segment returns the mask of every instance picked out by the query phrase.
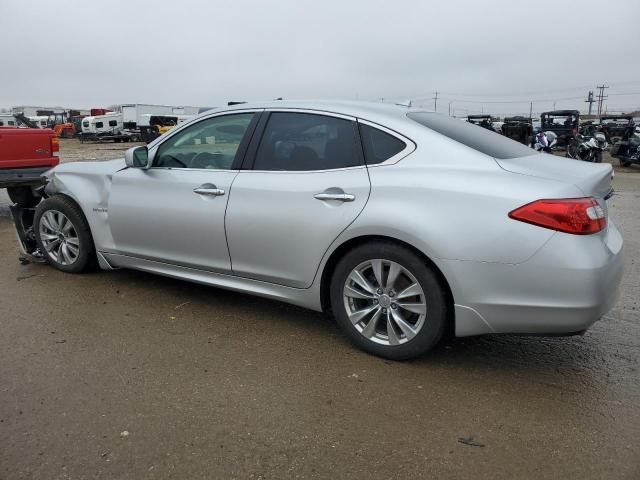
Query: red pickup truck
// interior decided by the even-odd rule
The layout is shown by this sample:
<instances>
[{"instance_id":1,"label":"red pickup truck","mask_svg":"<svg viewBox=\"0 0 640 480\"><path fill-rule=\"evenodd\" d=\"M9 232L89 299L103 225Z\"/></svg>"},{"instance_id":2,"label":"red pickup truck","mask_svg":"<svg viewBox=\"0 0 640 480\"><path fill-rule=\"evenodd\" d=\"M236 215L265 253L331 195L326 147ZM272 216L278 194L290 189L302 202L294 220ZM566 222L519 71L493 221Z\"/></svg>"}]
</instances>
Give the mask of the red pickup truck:
<instances>
[{"instance_id":1,"label":"red pickup truck","mask_svg":"<svg viewBox=\"0 0 640 480\"><path fill-rule=\"evenodd\" d=\"M10 199L14 202L26 207L32 206L40 200L33 193L33 187L41 185L40 174L59 164L59 142L52 129L24 128L12 128L0 127L0 188L7 188Z\"/></svg>"}]
</instances>

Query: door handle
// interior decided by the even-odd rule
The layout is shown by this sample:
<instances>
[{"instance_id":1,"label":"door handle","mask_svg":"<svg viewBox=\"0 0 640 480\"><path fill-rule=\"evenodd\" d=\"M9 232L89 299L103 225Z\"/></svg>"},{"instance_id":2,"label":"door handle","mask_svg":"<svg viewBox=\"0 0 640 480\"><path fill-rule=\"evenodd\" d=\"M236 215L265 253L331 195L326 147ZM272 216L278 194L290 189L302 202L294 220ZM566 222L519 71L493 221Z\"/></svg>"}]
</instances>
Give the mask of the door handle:
<instances>
[{"instance_id":1,"label":"door handle","mask_svg":"<svg viewBox=\"0 0 640 480\"><path fill-rule=\"evenodd\" d=\"M193 192L200 195L221 196L225 194L225 191L216 187L215 185L208 183L200 186L194 189L193 188Z\"/></svg>"},{"instance_id":2,"label":"door handle","mask_svg":"<svg viewBox=\"0 0 640 480\"><path fill-rule=\"evenodd\" d=\"M335 200L345 202L353 202L355 199L355 195L346 193L319 193L314 195L314 198L320 200Z\"/></svg>"}]
</instances>

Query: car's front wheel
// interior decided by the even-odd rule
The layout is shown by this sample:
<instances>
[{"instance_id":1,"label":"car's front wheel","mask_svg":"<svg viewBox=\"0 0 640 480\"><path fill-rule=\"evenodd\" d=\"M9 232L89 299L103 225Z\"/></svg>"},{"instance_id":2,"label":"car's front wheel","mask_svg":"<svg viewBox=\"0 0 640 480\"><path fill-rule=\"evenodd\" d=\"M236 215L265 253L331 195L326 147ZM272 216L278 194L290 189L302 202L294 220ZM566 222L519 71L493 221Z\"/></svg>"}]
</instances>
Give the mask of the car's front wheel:
<instances>
[{"instance_id":1,"label":"car's front wheel","mask_svg":"<svg viewBox=\"0 0 640 480\"><path fill-rule=\"evenodd\" d=\"M332 278L330 289L332 311L337 321L353 343L369 353L396 360L415 358L425 353L435 346L444 333L447 319L447 296L434 270L418 255L406 248L393 243L377 242L359 246L345 255L337 265Z\"/></svg>"},{"instance_id":2,"label":"car's front wheel","mask_svg":"<svg viewBox=\"0 0 640 480\"><path fill-rule=\"evenodd\" d=\"M68 197L58 195L49 198L40 203L36 209L34 220L34 230L38 247L48 262L56 268L64 272L75 273L85 271L95 263L95 250L89 226L80 208Z\"/></svg>"}]
</instances>

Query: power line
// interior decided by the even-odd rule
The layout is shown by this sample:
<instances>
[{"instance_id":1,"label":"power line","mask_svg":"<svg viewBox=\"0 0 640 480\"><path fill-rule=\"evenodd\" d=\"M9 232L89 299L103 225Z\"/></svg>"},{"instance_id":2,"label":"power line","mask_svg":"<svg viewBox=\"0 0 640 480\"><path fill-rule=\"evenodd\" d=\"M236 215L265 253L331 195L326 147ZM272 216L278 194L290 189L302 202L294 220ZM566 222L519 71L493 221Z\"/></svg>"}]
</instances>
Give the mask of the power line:
<instances>
[{"instance_id":1,"label":"power line","mask_svg":"<svg viewBox=\"0 0 640 480\"><path fill-rule=\"evenodd\" d=\"M445 96L447 97L440 97L438 98L464 103L487 104L510 104L529 103L532 99L512 100L467 100L459 98L451 97ZM551 102L563 100L571 100L582 99L582 96L577 96L573 97L550 98L546 99L534 99L535 102Z\"/></svg>"},{"instance_id":2,"label":"power line","mask_svg":"<svg viewBox=\"0 0 640 480\"><path fill-rule=\"evenodd\" d=\"M453 97L472 97L495 98L521 97L525 96L546 95L550 93L574 91L582 90L592 88L592 85L586 85L582 86L552 89L548 89L541 91L533 91L505 94L496 94L488 93L484 94L480 93L465 93L443 92L437 92L440 94ZM635 80L633 81L615 82L608 84L612 86L631 85L640 84L640 80ZM434 98L430 95L426 95L422 96L412 96L411 99L416 100L421 100L429 98ZM574 99L578 97L566 98L569 99ZM629 93L629 95L635 94L637 93ZM619 95L626 95L624 94L616 94ZM536 100L539 101L546 101L544 100Z\"/></svg>"}]
</instances>

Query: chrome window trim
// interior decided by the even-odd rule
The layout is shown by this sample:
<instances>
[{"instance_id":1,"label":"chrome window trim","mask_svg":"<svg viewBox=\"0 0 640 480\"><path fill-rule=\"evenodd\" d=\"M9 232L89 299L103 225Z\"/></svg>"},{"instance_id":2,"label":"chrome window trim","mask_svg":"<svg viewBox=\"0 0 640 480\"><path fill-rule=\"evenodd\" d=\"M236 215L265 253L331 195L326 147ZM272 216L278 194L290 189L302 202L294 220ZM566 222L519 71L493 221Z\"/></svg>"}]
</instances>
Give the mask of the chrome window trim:
<instances>
[{"instance_id":1,"label":"chrome window trim","mask_svg":"<svg viewBox=\"0 0 640 480\"><path fill-rule=\"evenodd\" d=\"M241 173L255 173L278 174L308 174L330 172L351 170L362 169L367 169L366 165L359 165L357 166L336 168L332 169L312 170L252 170L240 170Z\"/></svg>"},{"instance_id":2,"label":"chrome window trim","mask_svg":"<svg viewBox=\"0 0 640 480\"><path fill-rule=\"evenodd\" d=\"M371 121L359 118L357 120L358 123L372 127L382 131L404 142L406 146L404 149L393 156L382 162L377 164L367 165L367 168L373 168L395 164L412 153L418 148L415 142L409 138L391 129Z\"/></svg>"}]
</instances>

